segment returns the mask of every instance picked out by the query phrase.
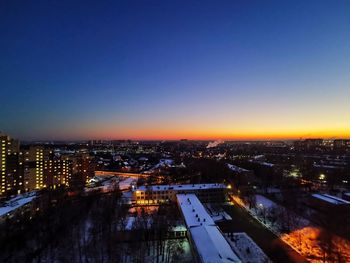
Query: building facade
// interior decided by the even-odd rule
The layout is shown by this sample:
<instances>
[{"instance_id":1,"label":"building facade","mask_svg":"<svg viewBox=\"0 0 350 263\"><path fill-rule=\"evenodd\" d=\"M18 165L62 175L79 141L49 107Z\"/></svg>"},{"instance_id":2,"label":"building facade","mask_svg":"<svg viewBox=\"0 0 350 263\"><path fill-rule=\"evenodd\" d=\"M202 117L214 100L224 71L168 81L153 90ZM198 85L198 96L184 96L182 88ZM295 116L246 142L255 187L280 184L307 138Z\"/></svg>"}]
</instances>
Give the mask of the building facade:
<instances>
[{"instance_id":1,"label":"building facade","mask_svg":"<svg viewBox=\"0 0 350 263\"><path fill-rule=\"evenodd\" d=\"M203 202L222 202L226 200L227 185L221 184L186 184L184 185L162 185L142 186L138 188L133 191L133 198L132 202L135 204L144 205L153 205L165 203L176 202L176 194L195 194Z\"/></svg>"},{"instance_id":2,"label":"building facade","mask_svg":"<svg viewBox=\"0 0 350 263\"><path fill-rule=\"evenodd\" d=\"M21 185L22 182L21 177L20 170L18 166L19 162L19 141L13 139L7 135L3 134L0 134L0 194L3 195L14 192L16 189L17 185Z\"/></svg>"}]
</instances>

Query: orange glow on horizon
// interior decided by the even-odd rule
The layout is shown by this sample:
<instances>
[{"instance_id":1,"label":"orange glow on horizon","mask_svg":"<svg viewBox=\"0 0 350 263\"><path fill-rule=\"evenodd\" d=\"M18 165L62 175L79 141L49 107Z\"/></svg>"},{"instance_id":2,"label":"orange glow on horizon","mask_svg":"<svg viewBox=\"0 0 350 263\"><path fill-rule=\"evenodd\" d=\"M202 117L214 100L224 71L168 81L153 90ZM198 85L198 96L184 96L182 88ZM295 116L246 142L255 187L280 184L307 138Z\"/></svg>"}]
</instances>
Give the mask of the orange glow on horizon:
<instances>
[{"instance_id":1,"label":"orange glow on horizon","mask_svg":"<svg viewBox=\"0 0 350 263\"><path fill-rule=\"evenodd\" d=\"M137 140L178 140L182 139L199 140L294 140L310 138L339 139L345 139L350 138L350 123L345 125L343 121L337 121L328 125L316 121L308 124L306 120L300 123L284 122L278 123L267 120L261 120L258 122L249 121L233 123L225 120L209 120L205 121L185 120L172 120L165 122L158 121L150 122L127 122L114 121L108 122L86 123L75 123L65 127L57 135L57 130L53 129L50 133L52 139L62 139L66 140L87 139L122 140L126 139Z\"/></svg>"},{"instance_id":2,"label":"orange glow on horizon","mask_svg":"<svg viewBox=\"0 0 350 263\"><path fill-rule=\"evenodd\" d=\"M106 131L92 132L83 136L88 139L104 139L108 140L113 139L117 140L120 139L145 140L178 140L182 139L195 140L215 140L219 139L226 140L268 140L294 140L310 138L314 138L335 139L339 138L346 139L350 138L350 130L336 131L294 132L239 132L235 133L214 131L169 131L160 129L158 130L139 130L124 132L111 132L106 129Z\"/></svg>"}]
</instances>

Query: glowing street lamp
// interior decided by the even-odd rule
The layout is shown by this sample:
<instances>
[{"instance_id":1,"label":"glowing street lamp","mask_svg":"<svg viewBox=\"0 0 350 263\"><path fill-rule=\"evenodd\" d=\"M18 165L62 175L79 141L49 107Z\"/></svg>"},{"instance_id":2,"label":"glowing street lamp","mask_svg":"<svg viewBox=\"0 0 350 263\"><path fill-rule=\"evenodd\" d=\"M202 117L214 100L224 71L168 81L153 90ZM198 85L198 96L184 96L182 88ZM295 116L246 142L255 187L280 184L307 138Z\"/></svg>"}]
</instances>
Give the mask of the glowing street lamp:
<instances>
[{"instance_id":1,"label":"glowing street lamp","mask_svg":"<svg viewBox=\"0 0 350 263\"><path fill-rule=\"evenodd\" d=\"M320 180L325 180L326 176L324 174L320 174L319 179Z\"/></svg>"}]
</instances>

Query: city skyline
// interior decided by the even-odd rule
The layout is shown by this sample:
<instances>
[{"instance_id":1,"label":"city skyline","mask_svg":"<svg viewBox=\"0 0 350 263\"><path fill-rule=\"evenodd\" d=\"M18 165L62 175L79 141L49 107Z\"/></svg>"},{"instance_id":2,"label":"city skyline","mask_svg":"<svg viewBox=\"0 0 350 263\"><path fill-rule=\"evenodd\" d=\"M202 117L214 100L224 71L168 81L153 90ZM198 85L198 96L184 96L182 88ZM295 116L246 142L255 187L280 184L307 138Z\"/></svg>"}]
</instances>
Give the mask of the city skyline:
<instances>
[{"instance_id":1,"label":"city skyline","mask_svg":"<svg viewBox=\"0 0 350 263\"><path fill-rule=\"evenodd\" d=\"M216 3L211 1L191 2L115 2L107 3L62 1L58 2L15 3L5 2L0 3L0 31L2 38L1 45L0 80L2 103L0 109L0 130L22 140L132 139L213 139L235 140L321 138L350 138L350 121L347 115L350 110L349 98L350 68L350 4L346 1L297 1L283 2L275 1L263 2L223 1Z\"/></svg>"}]
</instances>

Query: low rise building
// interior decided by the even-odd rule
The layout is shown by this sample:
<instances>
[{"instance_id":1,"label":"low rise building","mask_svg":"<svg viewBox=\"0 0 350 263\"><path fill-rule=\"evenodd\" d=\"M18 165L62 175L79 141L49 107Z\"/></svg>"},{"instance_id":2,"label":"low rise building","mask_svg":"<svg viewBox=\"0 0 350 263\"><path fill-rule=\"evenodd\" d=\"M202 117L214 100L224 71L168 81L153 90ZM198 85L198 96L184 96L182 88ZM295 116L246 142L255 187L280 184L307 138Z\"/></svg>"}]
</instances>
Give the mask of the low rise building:
<instances>
[{"instance_id":1,"label":"low rise building","mask_svg":"<svg viewBox=\"0 0 350 263\"><path fill-rule=\"evenodd\" d=\"M350 201L345 200L341 198L332 195L326 194L312 194L311 197L310 201L310 205L317 209L329 213L327 212L333 211L346 212L350 212Z\"/></svg>"},{"instance_id":2,"label":"low rise building","mask_svg":"<svg viewBox=\"0 0 350 263\"><path fill-rule=\"evenodd\" d=\"M33 202L33 201L37 196L36 192L29 192L31 193L27 193L20 195L19 195L1 204L0 205L0 223L4 222L7 219L13 218L16 214L22 214L25 212L30 212L34 209Z\"/></svg>"},{"instance_id":3,"label":"low rise building","mask_svg":"<svg viewBox=\"0 0 350 263\"><path fill-rule=\"evenodd\" d=\"M350 201L350 192L345 192L342 194L342 198L345 200Z\"/></svg>"},{"instance_id":4,"label":"low rise building","mask_svg":"<svg viewBox=\"0 0 350 263\"><path fill-rule=\"evenodd\" d=\"M223 184L195 184L173 185L159 185L143 186L139 187L133 191L133 198L132 200L134 204L149 205L159 204L163 203L176 202L176 194L188 194L192 193L197 195L199 199L203 202L222 202L226 200L226 196L227 186Z\"/></svg>"},{"instance_id":5,"label":"low rise building","mask_svg":"<svg viewBox=\"0 0 350 263\"><path fill-rule=\"evenodd\" d=\"M232 249L230 245L225 238L223 234L217 226L195 194L179 194L176 196L177 202L187 226L190 243L193 251L194 257L196 262L211 262L216 263L223 262L223 263L242 262L241 261Z\"/></svg>"}]
</instances>

